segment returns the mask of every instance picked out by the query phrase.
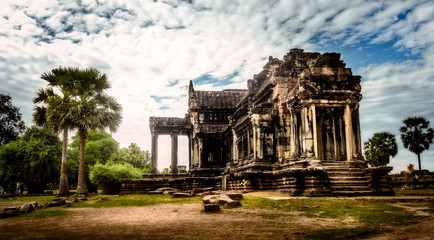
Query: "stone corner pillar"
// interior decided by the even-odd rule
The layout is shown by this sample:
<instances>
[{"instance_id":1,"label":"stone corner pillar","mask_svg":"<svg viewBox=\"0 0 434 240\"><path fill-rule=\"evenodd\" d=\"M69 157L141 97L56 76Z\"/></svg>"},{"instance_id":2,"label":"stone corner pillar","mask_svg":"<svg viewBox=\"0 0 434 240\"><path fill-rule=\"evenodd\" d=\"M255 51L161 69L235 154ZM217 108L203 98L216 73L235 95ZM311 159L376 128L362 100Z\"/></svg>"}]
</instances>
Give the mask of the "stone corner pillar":
<instances>
[{"instance_id":1,"label":"stone corner pillar","mask_svg":"<svg viewBox=\"0 0 434 240\"><path fill-rule=\"evenodd\" d=\"M154 131L151 132L152 139L151 144L152 144L151 149L151 174L157 174L157 170L158 168L157 164L158 160L158 133Z\"/></svg>"},{"instance_id":2,"label":"stone corner pillar","mask_svg":"<svg viewBox=\"0 0 434 240\"><path fill-rule=\"evenodd\" d=\"M172 132L171 135L171 170L172 174L178 174L178 133L174 132Z\"/></svg>"},{"instance_id":3,"label":"stone corner pillar","mask_svg":"<svg viewBox=\"0 0 434 240\"><path fill-rule=\"evenodd\" d=\"M344 112L345 131L346 147L347 161L352 161L353 159L353 148L354 138L352 122L352 118L350 104L346 104Z\"/></svg>"}]
</instances>

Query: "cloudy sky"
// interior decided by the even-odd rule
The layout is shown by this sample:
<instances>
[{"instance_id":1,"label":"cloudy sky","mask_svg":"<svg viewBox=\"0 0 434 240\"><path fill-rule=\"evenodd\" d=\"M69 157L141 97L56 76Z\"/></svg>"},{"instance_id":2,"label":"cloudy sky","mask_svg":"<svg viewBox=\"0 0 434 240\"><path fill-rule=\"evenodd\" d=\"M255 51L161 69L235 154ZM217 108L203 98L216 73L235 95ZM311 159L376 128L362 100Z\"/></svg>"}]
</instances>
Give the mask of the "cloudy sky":
<instances>
[{"instance_id":1,"label":"cloudy sky","mask_svg":"<svg viewBox=\"0 0 434 240\"><path fill-rule=\"evenodd\" d=\"M399 145L399 154L390 161L395 173L404 170L409 163L417 163L417 157L403 148L399 135L399 129L404 118L415 115L426 117L434 128L434 1L370 1L354 0L350 1L330 0L317 1L301 0L247 0L243 1L225 0L167 0L163 1L127 0L112 1L108 0L37 0L2 0L0 4L0 93L12 95L14 105L20 108L27 126L31 126L32 100L38 88L46 87L44 81L39 78L41 74L59 66L96 67L107 74L112 84L111 94L122 104L124 121L114 137L123 147L135 142L145 149L150 149L150 135L148 121L149 116L171 116L182 117L187 111L187 92L189 80L193 80L197 89L220 90L226 88L246 88L246 80L261 71L269 56L281 58L292 48L302 48L306 51L331 52L340 52L344 60L354 73L362 76L361 126L362 130L362 141L366 141L374 132L389 131L396 134ZM159 169L169 166L170 142L168 136L160 136ZM422 167L434 171L434 145L431 150L422 153ZM180 138L180 161L185 164L188 154L185 146L186 138Z\"/></svg>"}]
</instances>

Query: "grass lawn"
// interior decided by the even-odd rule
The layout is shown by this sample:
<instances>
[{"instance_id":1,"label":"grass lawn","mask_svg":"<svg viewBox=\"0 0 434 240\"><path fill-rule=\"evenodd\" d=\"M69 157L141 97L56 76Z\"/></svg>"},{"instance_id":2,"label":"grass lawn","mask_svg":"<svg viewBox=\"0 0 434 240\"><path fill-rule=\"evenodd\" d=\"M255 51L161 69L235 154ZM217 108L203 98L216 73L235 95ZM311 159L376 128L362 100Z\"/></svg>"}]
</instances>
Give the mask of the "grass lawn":
<instances>
[{"instance_id":1,"label":"grass lawn","mask_svg":"<svg viewBox=\"0 0 434 240\"><path fill-rule=\"evenodd\" d=\"M398 189L392 189L395 191L396 195L409 195L426 196L434 196L434 189L420 189L414 190L406 189L402 189L396 188Z\"/></svg>"},{"instance_id":2,"label":"grass lawn","mask_svg":"<svg viewBox=\"0 0 434 240\"><path fill-rule=\"evenodd\" d=\"M376 199L302 198L279 200L274 200L264 197L245 195L243 200L241 200L242 206L237 208L223 208L222 214L235 214L243 217L246 221L253 217L262 219L263 223L278 226L282 224L297 224L298 216L302 216L309 222L314 222L323 219L327 221L333 220L337 223L324 228L299 228L303 235L299 238L314 239L347 239L351 238L358 239L370 236L390 230L390 227L399 227L431 216L434 212L434 200L426 200L411 202L398 202L393 199L388 200ZM87 201L81 201L68 206L44 209L40 209L28 214L21 214L17 219L41 219L65 216L71 214L80 214L80 211L71 211L76 208L100 208L149 206L163 204L180 204L201 203L201 198L197 197L189 198L175 198L165 195L126 195L122 196L112 195L96 195L87 197ZM52 196L23 196L6 199L0 199L0 204L4 205L9 203L18 205L24 203L37 201L40 206L56 198ZM429 189L420 192L405 190L406 195L428 195L432 193ZM423 211L426 215L417 214L414 210ZM351 224L347 224L347 219L351 219Z\"/></svg>"},{"instance_id":3,"label":"grass lawn","mask_svg":"<svg viewBox=\"0 0 434 240\"><path fill-rule=\"evenodd\" d=\"M354 219L357 226L347 227L343 224L338 227L319 230L309 232L306 236L309 239L339 239L360 238L369 236L381 232L381 226L398 226L403 225L415 220L425 218L417 215L404 207L426 207L425 212L434 212L434 201L428 201L405 203L405 206L398 206L394 200L362 199L315 198L278 200L273 200L259 197L247 196L242 202L244 208L255 209L262 209L277 210L281 214L270 213L272 214L262 213L263 217L271 219L290 212L298 212L307 217L312 218L325 218L334 219L344 222L345 219Z\"/></svg>"}]
</instances>

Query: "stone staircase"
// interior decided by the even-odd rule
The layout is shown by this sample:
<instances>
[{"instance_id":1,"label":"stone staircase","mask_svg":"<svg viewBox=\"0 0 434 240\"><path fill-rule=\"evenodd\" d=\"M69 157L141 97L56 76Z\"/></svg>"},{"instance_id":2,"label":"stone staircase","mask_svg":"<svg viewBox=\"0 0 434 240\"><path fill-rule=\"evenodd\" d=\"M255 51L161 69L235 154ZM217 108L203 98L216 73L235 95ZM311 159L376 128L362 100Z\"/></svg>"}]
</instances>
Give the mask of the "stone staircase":
<instances>
[{"instance_id":1,"label":"stone staircase","mask_svg":"<svg viewBox=\"0 0 434 240\"><path fill-rule=\"evenodd\" d=\"M369 182L367 177L361 170L360 168L351 168L346 165L343 161L322 161L325 170L329 178L331 190L335 196L368 196L373 194L369 186Z\"/></svg>"}]
</instances>

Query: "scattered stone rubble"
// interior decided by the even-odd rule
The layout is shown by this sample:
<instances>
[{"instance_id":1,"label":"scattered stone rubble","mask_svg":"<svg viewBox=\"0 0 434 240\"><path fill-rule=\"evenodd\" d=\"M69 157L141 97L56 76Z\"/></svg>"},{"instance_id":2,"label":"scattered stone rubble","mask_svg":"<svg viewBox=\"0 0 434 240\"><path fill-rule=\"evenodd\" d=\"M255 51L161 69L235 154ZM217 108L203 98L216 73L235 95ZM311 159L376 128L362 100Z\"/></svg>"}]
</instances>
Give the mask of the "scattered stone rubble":
<instances>
[{"instance_id":1,"label":"scattered stone rubble","mask_svg":"<svg viewBox=\"0 0 434 240\"><path fill-rule=\"evenodd\" d=\"M62 198L58 198L54 199L50 202L44 205L40 205L39 206L37 202L32 202L24 204L19 206L4 208L2 212L0 212L0 219L3 218L11 217L16 216L23 213L29 213L34 211L35 209L40 208L44 208L57 207L65 205L69 205L73 203L75 203L79 201L85 201L88 199L84 198L71 198L69 199L65 197L60 197Z\"/></svg>"}]
</instances>

